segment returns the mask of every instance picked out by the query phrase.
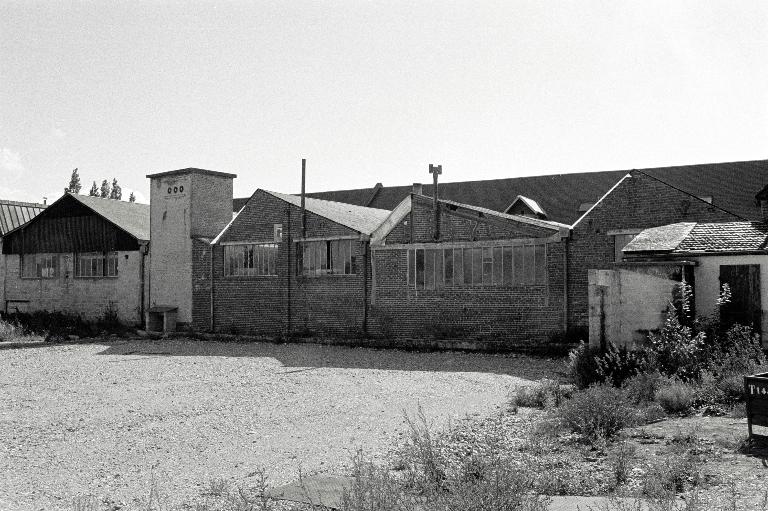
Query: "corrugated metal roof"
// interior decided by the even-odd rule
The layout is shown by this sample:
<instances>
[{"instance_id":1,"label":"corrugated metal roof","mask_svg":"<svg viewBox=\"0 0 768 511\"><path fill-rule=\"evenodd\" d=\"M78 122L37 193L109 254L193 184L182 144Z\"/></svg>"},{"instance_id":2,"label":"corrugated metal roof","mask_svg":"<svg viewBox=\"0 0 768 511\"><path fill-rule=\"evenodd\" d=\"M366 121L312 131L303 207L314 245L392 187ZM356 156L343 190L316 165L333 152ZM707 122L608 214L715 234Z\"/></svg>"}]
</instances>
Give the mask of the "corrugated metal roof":
<instances>
[{"instance_id":1,"label":"corrugated metal roof","mask_svg":"<svg viewBox=\"0 0 768 511\"><path fill-rule=\"evenodd\" d=\"M489 180L440 183L440 198L481 206L503 212L517 195L523 195L536 201L547 213L548 219L572 225L584 212L584 203L594 204L630 170L584 172ZM759 205L755 201L755 195L768 184L768 160L715 163L644 169L639 170L697 197L713 197L712 204L746 219L759 220L761 216ZM366 206L374 188L309 193L310 197ZM378 192L369 206L377 208L392 209L413 191L410 186L384 186ZM432 196L432 184L424 184L422 194Z\"/></svg>"},{"instance_id":2,"label":"corrugated metal roof","mask_svg":"<svg viewBox=\"0 0 768 511\"><path fill-rule=\"evenodd\" d=\"M20 202L5 200L0 200L0 236L4 236L5 234L29 221L46 208L44 204Z\"/></svg>"}]
</instances>

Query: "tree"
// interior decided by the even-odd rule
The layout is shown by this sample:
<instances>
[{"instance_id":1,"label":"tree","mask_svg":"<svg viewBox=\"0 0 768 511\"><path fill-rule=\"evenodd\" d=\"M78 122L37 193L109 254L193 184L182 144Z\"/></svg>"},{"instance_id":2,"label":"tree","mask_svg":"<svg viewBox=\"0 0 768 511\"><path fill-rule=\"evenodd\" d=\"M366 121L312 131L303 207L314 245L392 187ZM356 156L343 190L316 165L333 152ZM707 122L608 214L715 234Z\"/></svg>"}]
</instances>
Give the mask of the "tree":
<instances>
[{"instance_id":1,"label":"tree","mask_svg":"<svg viewBox=\"0 0 768 511\"><path fill-rule=\"evenodd\" d=\"M72 172L70 182L68 187L68 191L75 194L79 194L81 187L81 183L80 178L78 172L78 168L75 168Z\"/></svg>"},{"instance_id":2,"label":"tree","mask_svg":"<svg viewBox=\"0 0 768 511\"><path fill-rule=\"evenodd\" d=\"M94 181L92 186L89 192L89 196L99 197L99 189L97 185L96 181Z\"/></svg>"},{"instance_id":3,"label":"tree","mask_svg":"<svg viewBox=\"0 0 768 511\"><path fill-rule=\"evenodd\" d=\"M129 198L129 202L134 203L136 200L136 198L133 191L130 194Z\"/></svg>"},{"instance_id":4,"label":"tree","mask_svg":"<svg viewBox=\"0 0 768 511\"><path fill-rule=\"evenodd\" d=\"M111 192L109 196L110 199L121 200L122 196L122 191L120 186L118 183L116 178L113 178Z\"/></svg>"},{"instance_id":5,"label":"tree","mask_svg":"<svg viewBox=\"0 0 768 511\"><path fill-rule=\"evenodd\" d=\"M109 198L111 193L111 191L109 183L106 179L104 179L101 184L99 196L102 198Z\"/></svg>"}]
</instances>

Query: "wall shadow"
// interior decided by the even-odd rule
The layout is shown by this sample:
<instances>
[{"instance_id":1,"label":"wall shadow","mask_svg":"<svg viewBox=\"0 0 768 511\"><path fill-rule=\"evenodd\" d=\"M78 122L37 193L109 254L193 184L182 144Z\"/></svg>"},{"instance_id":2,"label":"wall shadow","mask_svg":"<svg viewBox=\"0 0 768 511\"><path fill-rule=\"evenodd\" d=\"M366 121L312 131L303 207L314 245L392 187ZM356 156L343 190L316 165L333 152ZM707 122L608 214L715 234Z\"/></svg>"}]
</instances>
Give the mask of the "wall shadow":
<instances>
[{"instance_id":1,"label":"wall shadow","mask_svg":"<svg viewBox=\"0 0 768 511\"><path fill-rule=\"evenodd\" d=\"M539 379L543 378L562 379L565 375L565 360L561 358L548 358L514 354L491 354L444 351L423 352L389 349L305 343L233 342L205 341L175 338L154 340L145 339L117 340L109 339L93 343L107 346L98 355L197 357L258 357L275 359L290 372L308 368L333 368L444 372L466 372L500 374L529 379Z\"/></svg>"}]
</instances>

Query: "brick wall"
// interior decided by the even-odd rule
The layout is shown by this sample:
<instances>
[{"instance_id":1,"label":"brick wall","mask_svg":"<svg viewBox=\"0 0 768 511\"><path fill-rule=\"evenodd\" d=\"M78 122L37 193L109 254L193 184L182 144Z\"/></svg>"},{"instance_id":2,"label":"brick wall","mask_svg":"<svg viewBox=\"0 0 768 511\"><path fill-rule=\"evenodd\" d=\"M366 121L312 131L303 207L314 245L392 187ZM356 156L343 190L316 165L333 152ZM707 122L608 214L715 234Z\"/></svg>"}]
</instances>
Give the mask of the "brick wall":
<instances>
[{"instance_id":1,"label":"brick wall","mask_svg":"<svg viewBox=\"0 0 768 511\"><path fill-rule=\"evenodd\" d=\"M453 241L478 240L546 237L552 234L552 230L547 228L520 222L515 222L502 219L496 220L492 217L481 218L474 210L463 210L451 211L450 205L441 204L440 223L441 241ZM411 223L412 242L434 242L434 204L431 198L419 195L412 195L412 212L409 219ZM390 236L402 238L402 232L406 230L404 225L401 230L387 236L387 242L391 243Z\"/></svg>"},{"instance_id":2,"label":"brick wall","mask_svg":"<svg viewBox=\"0 0 768 511\"><path fill-rule=\"evenodd\" d=\"M221 242L243 241L273 243L274 224L281 224L283 229L283 241L279 243L276 265L277 276L224 276L224 246L218 244L214 249L214 323L216 331L269 335L285 333L290 315L292 333L340 336L359 335L363 328L365 284L364 268L368 269L368 287L370 287L370 265L365 255L367 241L352 240L354 263L359 272L353 275L329 275L312 277L296 276L297 260L296 242L289 246L288 235L294 240L301 237L301 209L259 190L223 236ZM360 236L356 231L307 211L307 238L346 236ZM195 277L199 290L195 295L195 328L207 331L210 318L204 310L210 305L208 298L210 289L205 282L201 265L200 277ZM289 282L290 286L290 314L289 309Z\"/></svg>"},{"instance_id":3,"label":"brick wall","mask_svg":"<svg viewBox=\"0 0 768 511\"><path fill-rule=\"evenodd\" d=\"M612 269L614 260L614 238L607 233L612 230L648 228L678 222L710 222L739 220L736 216L639 172L633 172L631 176L625 179L586 216L573 229L568 243L569 257L568 277L569 311L569 322L571 326L586 326L588 322L588 269Z\"/></svg>"},{"instance_id":4,"label":"brick wall","mask_svg":"<svg viewBox=\"0 0 768 511\"><path fill-rule=\"evenodd\" d=\"M434 221L432 199L414 195L412 212L386 238L386 245L373 248L373 267L375 276L369 329L372 333L387 337L450 338L515 343L537 342L563 329L564 275L563 243L554 241L547 244L547 279L545 285L461 286L434 290L418 290L407 284L408 263L407 259L408 247L392 247L393 244L409 243L412 238L417 243L433 243ZM557 234L555 230L509 220L478 217L474 211L454 212L443 206L441 213L441 243L435 243L435 247L446 247L455 242L549 238Z\"/></svg>"}]
</instances>

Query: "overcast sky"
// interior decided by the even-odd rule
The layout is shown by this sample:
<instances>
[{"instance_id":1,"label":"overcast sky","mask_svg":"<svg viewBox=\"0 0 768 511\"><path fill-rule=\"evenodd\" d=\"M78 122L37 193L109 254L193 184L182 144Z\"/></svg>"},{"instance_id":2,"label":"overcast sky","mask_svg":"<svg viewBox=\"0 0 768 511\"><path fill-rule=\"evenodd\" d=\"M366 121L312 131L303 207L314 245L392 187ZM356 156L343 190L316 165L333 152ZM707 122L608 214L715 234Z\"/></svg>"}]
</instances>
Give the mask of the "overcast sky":
<instances>
[{"instance_id":1,"label":"overcast sky","mask_svg":"<svg viewBox=\"0 0 768 511\"><path fill-rule=\"evenodd\" d=\"M664 2L418 1L80 2L0 1L0 198L19 200L55 199L67 184L72 168L79 167L85 194L93 181L116 177L125 191L135 189L141 201L149 195L145 174L192 166L236 173L235 196L249 196L257 187L294 193L300 189L300 158L307 157L309 191L429 182L428 163L443 164L445 182L551 173L639 168L679 164L768 158L768 2Z\"/></svg>"}]
</instances>

